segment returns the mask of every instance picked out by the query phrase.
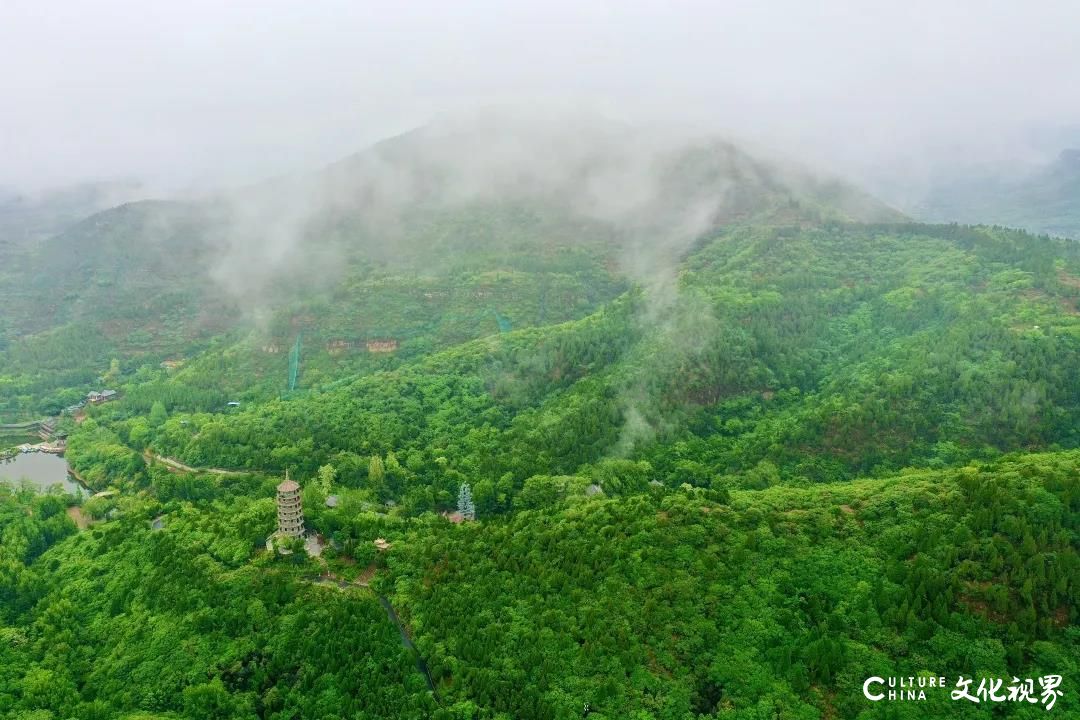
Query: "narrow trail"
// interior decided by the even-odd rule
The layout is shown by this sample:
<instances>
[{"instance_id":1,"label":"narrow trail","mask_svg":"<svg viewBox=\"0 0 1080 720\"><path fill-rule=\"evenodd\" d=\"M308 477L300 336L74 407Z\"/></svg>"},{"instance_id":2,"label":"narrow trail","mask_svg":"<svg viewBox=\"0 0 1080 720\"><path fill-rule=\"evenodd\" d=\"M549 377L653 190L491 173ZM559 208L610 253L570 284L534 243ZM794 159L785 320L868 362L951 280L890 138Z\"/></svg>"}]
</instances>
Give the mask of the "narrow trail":
<instances>
[{"instance_id":1,"label":"narrow trail","mask_svg":"<svg viewBox=\"0 0 1080 720\"><path fill-rule=\"evenodd\" d=\"M163 464L174 469L189 472L197 472L210 473L224 475L236 475L243 474L243 471L231 470L219 468L206 468L192 467L172 458L169 458L147 450L142 455L144 460L148 465L155 461Z\"/></svg>"},{"instance_id":2,"label":"narrow trail","mask_svg":"<svg viewBox=\"0 0 1080 720\"><path fill-rule=\"evenodd\" d=\"M309 580L310 584L328 587L335 587L342 590L357 588L365 589L373 593L386 612L388 617L398 630L403 646L413 654L417 669L424 677L427 685L437 703L441 704L441 700L435 687L425 660L413 643L406 628L387 597L372 590L367 583L355 582L349 582L334 578L320 577L314 580Z\"/></svg>"},{"instance_id":3,"label":"narrow trail","mask_svg":"<svg viewBox=\"0 0 1080 720\"><path fill-rule=\"evenodd\" d=\"M432 680L426 662L411 640L403 623L389 601L384 595L376 594L377 598L387 613L388 617L398 628L403 645L413 653L417 668L424 676L428 686L436 701L441 704L439 697Z\"/></svg>"}]
</instances>

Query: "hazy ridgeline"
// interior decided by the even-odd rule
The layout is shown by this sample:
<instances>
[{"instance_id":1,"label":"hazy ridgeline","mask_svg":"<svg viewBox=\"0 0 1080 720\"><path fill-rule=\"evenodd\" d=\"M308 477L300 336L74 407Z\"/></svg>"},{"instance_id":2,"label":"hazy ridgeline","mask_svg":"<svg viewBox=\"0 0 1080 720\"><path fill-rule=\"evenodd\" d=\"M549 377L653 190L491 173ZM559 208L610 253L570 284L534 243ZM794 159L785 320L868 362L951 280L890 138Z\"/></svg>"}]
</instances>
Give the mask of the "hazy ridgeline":
<instances>
[{"instance_id":1,"label":"hazy ridgeline","mask_svg":"<svg viewBox=\"0 0 1080 720\"><path fill-rule=\"evenodd\" d=\"M197 200L134 202L88 217L56 235L11 252L0 280L8 303L3 338L7 363L17 378L12 391L25 398L28 386L36 396L48 387L50 371L69 374L57 386L70 385L76 369L63 361L74 335L80 336L80 367L90 358L104 371L113 356L161 360L203 345L217 333L267 329L277 312L314 317L307 330L318 329L318 314L301 311L303 304L350 296L350 285L368 278L397 276L468 286L461 273L577 271L584 255L604 273L649 287L651 304L666 305L675 291L674 272L681 256L706 231L735 223L898 219L902 216L844 183L819 179L807 172L757 160L724 141L671 139L604 123L560 115L525 118L495 114L423 128L379 144L315 174L295 176ZM31 414L38 411L22 401L9 412Z\"/></svg>"}]
</instances>

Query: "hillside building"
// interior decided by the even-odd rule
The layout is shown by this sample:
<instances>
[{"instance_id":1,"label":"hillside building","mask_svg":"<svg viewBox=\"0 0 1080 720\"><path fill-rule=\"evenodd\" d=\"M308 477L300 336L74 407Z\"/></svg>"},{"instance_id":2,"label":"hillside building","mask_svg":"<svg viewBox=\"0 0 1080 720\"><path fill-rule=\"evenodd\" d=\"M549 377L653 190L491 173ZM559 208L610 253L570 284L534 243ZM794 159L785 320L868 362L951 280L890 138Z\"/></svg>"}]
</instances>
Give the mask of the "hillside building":
<instances>
[{"instance_id":1,"label":"hillside building","mask_svg":"<svg viewBox=\"0 0 1080 720\"><path fill-rule=\"evenodd\" d=\"M117 399L119 395L117 391L107 389L100 392L92 391L87 394L86 399L89 403L95 405L100 404Z\"/></svg>"},{"instance_id":2,"label":"hillside building","mask_svg":"<svg viewBox=\"0 0 1080 720\"><path fill-rule=\"evenodd\" d=\"M286 471L286 479L281 483L277 487L278 533L283 536L290 537L303 537L305 531L303 513L301 504L300 487L296 482L289 479Z\"/></svg>"}]
</instances>

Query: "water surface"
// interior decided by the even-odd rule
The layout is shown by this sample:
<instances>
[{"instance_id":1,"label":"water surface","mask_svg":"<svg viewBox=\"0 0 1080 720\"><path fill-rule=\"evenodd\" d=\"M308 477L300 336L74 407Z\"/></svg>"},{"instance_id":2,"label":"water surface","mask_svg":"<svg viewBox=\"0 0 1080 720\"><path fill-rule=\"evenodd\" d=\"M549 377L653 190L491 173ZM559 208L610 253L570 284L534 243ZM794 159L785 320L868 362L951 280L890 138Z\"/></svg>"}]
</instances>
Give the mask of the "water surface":
<instances>
[{"instance_id":1,"label":"water surface","mask_svg":"<svg viewBox=\"0 0 1080 720\"><path fill-rule=\"evenodd\" d=\"M44 453L20 453L8 460L0 460L0 481L5 481L17 486L22 479L28 479L40 490L46 490L54 484L61 484L65 491L74 494L81 488L68 473L68 465L62 456Z\"/></svg>"}]
</instances>

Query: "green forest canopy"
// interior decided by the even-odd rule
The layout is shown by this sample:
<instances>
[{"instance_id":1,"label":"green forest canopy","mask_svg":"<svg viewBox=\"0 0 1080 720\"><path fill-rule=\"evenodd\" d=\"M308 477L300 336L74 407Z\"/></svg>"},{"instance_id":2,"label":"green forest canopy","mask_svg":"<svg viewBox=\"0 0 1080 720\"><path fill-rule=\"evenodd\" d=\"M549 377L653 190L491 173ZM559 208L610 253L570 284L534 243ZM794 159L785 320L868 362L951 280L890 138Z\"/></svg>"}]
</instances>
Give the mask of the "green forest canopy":
<instances>
[{"instance_id":1,"label":"green forest canopy","mask_svg":"<svg viewBox=\"0 0 1080 720\"><path fill-rule=\"evenodd\" d=\"M1076 714L1077 635L1080 384L1080 257L1075 245L998 228L845 223L793 214L799 222L731 225L704 236L669 268L671 283L633 282L593 248L511 252L515 269L480 253L458 284L406 272L355 270L334 298L307 298L285 306L258 333L213 326L131 354L139 339L84 354L88 328L64 325L7 346L0 397L17 416L56 410L99 382L114 350L125 357L110 378L123 397L62 421L70 433L68 459L93 490L121 491L78 504L75 498L0 488L0 714L17 718L567 718L977 717L984 709L938 697L922 705L871 704L860 696L867 674L1063 675L1067 684L1055 712ZM303 484L308 526L329 541L322 561L267 552L265 540L274 529L273 489L286 469ZM443 518L467 481L479 519L458 525ZM301 332L305 348L296 392L285 393L288 348ZM1011 717L1044 717L1043 707L1006 704L997 711ZM405 646L384 602L396 610L419 655ZM364 341L399 338L391 352L368 352ZM202 470L173 472L153 457L166 457ZM161 368L160 360L180 348L183 362ZM336 346L360 314L365 325Z\"/></svg>"}]
</instances>

